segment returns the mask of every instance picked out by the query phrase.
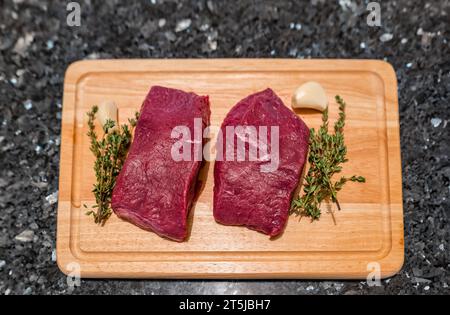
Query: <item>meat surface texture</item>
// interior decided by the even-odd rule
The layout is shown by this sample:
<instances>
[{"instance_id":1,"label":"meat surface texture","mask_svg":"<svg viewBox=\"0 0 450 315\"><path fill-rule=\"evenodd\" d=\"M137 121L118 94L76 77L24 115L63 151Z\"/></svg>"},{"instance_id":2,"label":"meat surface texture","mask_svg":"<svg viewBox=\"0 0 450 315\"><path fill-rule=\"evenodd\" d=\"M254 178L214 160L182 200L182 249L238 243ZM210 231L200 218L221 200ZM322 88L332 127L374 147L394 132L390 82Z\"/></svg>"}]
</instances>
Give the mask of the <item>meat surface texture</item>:
<instances>
[{"instance_id":1,"label":"meat surface texture","mask_svg":"<svg viewBox=\"0 0 450 315\"><path fill-rule=\"evenodd\" d=\"M149 92L142 106L133 141L126 160L116 182L112 197L112 208L119 217L132 223L146 230L153 231L163 237L178 241L184 241L188 235L187 217L194 198L196 181L201 165L201 161L195 161L193 157L190 161L176 161L172 158L171 151L172 145L179 140L171 137L172 130L178 126L187 126L194 136L194 118L200 118L202 130L209 125L210 113L209 101L207 96L199 96L195 94L158 86L153 86Z\"/></svg>"},{"instance_id":2,"label":"meat surface texture","mask_svg":"<svg viewBox=\"0 0 450 315\"><path fill-rule=\"evenodd\" d=\"M229 160L225 158L221 161L216 160L214 171L215 184L214 189L214 216L217 222L226 225L242 225L272 236L278 236L285 228L293 195L297 187L306 159L308 150L309 130L305 123L293 113L271 89L267 89L251 95L242 100L233 107L225 118L221 127L221 132L225 135L227 126L267 126L270 131L270 126L279 126L279 164L276 170L269 172L261 172L261 161L250 161L247 154L245 161ZM269 137L267 143L270 152L273 148L274 138ZM226 148L225 139L222 146L225 153ZM236 141L233 146L236 149ZM233 154L236 158L236 150Z\"/></svg>"}]
</instances>

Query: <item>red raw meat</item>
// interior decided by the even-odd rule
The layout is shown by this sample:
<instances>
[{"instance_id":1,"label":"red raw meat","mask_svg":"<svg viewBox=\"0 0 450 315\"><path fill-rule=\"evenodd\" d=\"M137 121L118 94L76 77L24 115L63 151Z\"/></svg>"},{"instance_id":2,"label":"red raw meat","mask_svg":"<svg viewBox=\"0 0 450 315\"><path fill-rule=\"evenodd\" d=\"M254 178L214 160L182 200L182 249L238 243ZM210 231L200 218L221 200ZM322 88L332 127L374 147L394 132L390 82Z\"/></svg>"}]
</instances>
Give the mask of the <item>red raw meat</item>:
<instances>
[{"instance_id":1,"label":"red raw meat","mask_svg":"<svg viewBox=\"0 0 450 315\"><path fill-rule=\"evenodd\" d=\"M261 172L261 161L235 161L224 160L215 162L214 175L215 182L214 191L214 216L217 222L227 225L242 225L275 237L282 232L286 224L293 194L297 187L306 159L308 150L309 130L305 123L286 107L278 96L270 88L249 96L233 107L226 117L221 127L223 135L226 135L226 126L269 126L279 126L279 161L278 168L271 172ZM226 142L224 139L223 143L224 157L226 148ZM272 138L269 140L268 144L270 152ZM236 150L236 141L233 146Z\"/></svg>"},{"instance_id":2,"label":"red raw meat","mask_svg":"<svg viewBox=\"0 0 450 315\"><path fill-rule=\"evenodd\" d=\"M116 182L112 197L112 208L119 217L146 230L153 231L163 237L182 242L187 236L187 217L193 200L196 181L202 161L174 161L171 154L172 145L179 140L171 138L171 132L175 126L187 126L194 136L194 119L200 117L202 130L209 125L210 115L209 101L207 96L203 96L163 87L153 86L148 94L143 104L132 144L127 158Z\"/></svg>"}]
</instances>

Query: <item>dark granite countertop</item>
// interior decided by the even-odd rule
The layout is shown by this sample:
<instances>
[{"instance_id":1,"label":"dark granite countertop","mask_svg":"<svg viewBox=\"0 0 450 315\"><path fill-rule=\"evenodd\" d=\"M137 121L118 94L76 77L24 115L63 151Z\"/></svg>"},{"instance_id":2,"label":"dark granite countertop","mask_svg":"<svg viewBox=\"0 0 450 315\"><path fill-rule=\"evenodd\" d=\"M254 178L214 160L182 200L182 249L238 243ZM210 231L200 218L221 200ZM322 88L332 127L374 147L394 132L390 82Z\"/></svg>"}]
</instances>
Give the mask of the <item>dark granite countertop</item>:
<instances>
[{"instance_id":1,"label":"dark granite countertop","mask_svg":"<svg viewBox=\"0 0 450 315\"><path fill-rule=\"evenodd\" d=\"M270 1L169 1L165 0L119 1L79 0L82 14L80 27L69 27L66 23L66 1L34 0L0 0L0 294L120 293L169 294L367 294L417 294L450 294L450 164L449 160L450 148L450 2L410 0L381 1L381 27L369 27L366 22L368 12L364 3L352 0ZM393 65L398 76L399 88L405 229L405 263L401 272L378 287L369 287L366 282L354 281L214 281L82 280L81 287L69 290L64 276L55 264L55 225L57 201L62 92L64 72L72 61L89 58L130 58L146 58L196 57L364 58L385 59Z\"/></svg>"}]
</instances>

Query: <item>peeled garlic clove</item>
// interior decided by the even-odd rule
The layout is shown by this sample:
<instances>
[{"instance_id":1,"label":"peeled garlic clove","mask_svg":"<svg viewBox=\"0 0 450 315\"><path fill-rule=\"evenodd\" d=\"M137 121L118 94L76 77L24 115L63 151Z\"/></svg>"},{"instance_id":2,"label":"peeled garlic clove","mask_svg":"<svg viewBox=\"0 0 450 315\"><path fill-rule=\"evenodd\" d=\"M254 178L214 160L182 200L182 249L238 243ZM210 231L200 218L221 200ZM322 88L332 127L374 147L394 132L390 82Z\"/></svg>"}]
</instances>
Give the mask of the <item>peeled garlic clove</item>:
<instances>
[{"instance_id":1,"label":"peeled garlic clove","mask_svg":"<svg viewBox=\"0 0 450 315\"><path fill-rule=\"evenodd\" d=\"M292 108L309 108L321 111L325 110L328 104L327 96L322 86L318 83L313 81L309 81L299 87L295 92L292 98Z\"/></svg>"},{"instance_id":2,"label":"peeled garlic clove","mask_svg":"<svg viewBox=\"0 0 450 315\"><path fill-rule=\"evenodd\" d=\"M108 100L101 103L98 107L97 117L102 127L104 126L107 120L112 120L115 122L115 126L108 131L112 131L117 129L118 119L118 109L116 105L113 101Z\"/></svg>"}]
</instances>

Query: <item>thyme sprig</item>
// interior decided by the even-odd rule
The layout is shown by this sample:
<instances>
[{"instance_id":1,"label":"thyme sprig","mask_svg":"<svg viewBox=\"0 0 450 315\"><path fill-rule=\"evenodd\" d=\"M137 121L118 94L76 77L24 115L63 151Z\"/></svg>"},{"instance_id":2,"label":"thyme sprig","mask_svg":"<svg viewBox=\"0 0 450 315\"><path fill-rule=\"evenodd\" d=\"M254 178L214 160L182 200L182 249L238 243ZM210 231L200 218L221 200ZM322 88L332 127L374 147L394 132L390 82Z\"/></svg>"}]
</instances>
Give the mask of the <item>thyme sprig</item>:
<instances>
[{"instance_id":1,"label":"thyme sprig","mask_svg":"<svg viewBox=\"0 0 450 315\"><path fill-rule=\"evenodd\" d=\"M118 125L118 128L114 128L116 123L108 118L102 127L103 135L99 139L95 130L95 118L98 111L98 106L93 106L91 110L87 113L88 117L88 132L87 134L90 139L90 149L96 159L94 165L96 180L92 191L95 197L96 201L91 210L87 211L85 215L92 215L96 224L103 226L112 213L112 209L110 207L112 192L116 182L116 178L122 167L131 144L132 132L137 123L140 114L136 112L135 117L128 120L129 126L126 124ZM85 204L84 208L89 208Z\"/></svg>"},{"instance_id":2,"label":"thyme sprig","mask_svg":"<svg viewBox=\"0 0 450 315\"><path fill-rule=\"evenodd\" d=\"M310 217L312 221L319 219L321 215L320 204L326 200L330 200L337 205L338 210L342 210L336 195L348 181L364 183L366 179L362 176L342 177L337 181L333 183L332 179L333 175L342 171L341 164L349 161L346 157L347 149L344 143L345 110L346 104L340 96L336 96L336 101L339 105L339 117L334 126L334 134L328 134L328 108L322 113L322 124L317 133L314 128L310 129L310 143L308 160L311 165L304 181L304 195L293 200L291 208L291 214L302 217ZM330 210L334 223L336 223L333 211Z\"/></svg>"}]
</instances>

